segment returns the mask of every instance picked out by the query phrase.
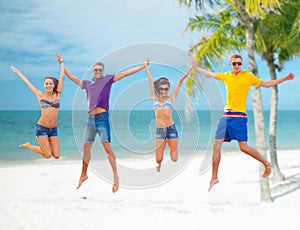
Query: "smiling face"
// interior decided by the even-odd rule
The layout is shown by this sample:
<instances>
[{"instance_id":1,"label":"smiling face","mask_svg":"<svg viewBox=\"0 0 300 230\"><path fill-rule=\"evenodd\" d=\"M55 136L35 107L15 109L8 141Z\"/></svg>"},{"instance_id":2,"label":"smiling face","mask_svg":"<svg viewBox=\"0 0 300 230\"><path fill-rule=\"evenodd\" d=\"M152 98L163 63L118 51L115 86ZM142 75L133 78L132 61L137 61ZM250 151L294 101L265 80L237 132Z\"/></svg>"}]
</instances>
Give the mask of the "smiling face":
<instances>
[{"instance_id":1,"label":"smiling face","mask_svg":"<svg viewBox=\"0 0 300 230\"><path fill-rule=\"evenodd\" d=\"M243 65L242 58L240 57L232 57L231 60L230 65L232 69L232 72L236 74L240 72L241 72L242 66Z\"/></svg>"},{"instance_id":2,"label":"smiling face","mask_svg":"<svg viewBox=\"0 0 300 230\"><path fill-rule=\"evenodd\" d=\"M52 93L54 88L55 88L55 85L53 80L49 78L46 78L44 81L44 87L46 92Z\"/></svg>"},{"instance_id":3,"label":"smiling face","mask_svg":"<svg viewBox=\"0 0 300 230\"><path fill-rule=\"evenodd\" d=\"M100 63L96 63L93 67L94 78L97 79L101 78L104 74L104 65Z\"/></svg>"},{"instance_id":4,"label":"smiling face","mask_svg":"<svg viewBox=\"0 0 300 230\"><path fill-rule=\"evenodd\" d=\"M159 87L159 93L161 97L168 97L169 89L169 85L167 84L161 84Z\"/></svg>"}]
</instances>

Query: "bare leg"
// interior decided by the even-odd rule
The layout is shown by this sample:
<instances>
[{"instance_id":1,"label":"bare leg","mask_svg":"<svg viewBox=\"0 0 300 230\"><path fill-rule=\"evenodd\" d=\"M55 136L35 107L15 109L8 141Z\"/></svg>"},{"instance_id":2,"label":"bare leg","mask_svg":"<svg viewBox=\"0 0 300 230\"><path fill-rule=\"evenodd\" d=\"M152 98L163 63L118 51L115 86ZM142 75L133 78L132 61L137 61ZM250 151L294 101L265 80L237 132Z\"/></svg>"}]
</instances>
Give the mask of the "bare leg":
<instances>
[{"instance_id":1,"label":"bare leg","mask_svg":"<svg viewBox=\"0 0 300 230\"><path fill-rule=\"evenodd\" d=\"M164 152L166 144L166 140L162 139L156 139L156 160L157 164L158 164L156 168L157 172L160 172L161 167L161 163L163 159Z\"/></svg>"},{"instance_id":2,"label":"bare leg","mask_svg":"<svg viewBox=\"0 0 300 230\"><path fill-rule=\"evenodd\" d=\"M118 190L119 186L119 179L117 171L116 160L115 154L114 153L111 147L110 142L104 142L102 143L105 151L106 151L108 158L110 164L112 168L114 177L114 183L112 188L112 192L114 193Z\"/></svg>"},{"instance_id":3,"label":"bare leg","mask_svg":"<svg viewBox=\"0 0 300 230\"><path fill-rule=\"evenodd\" d=\"M52 152L49 139L48 136L39 136L38 138L37 136L38 143L39 141L40 146L35 146L30 144L30 142L27 142L19 146L19 147L27 149L32 151L45 158L50 158L52 156Z\"/></svg>"},{"instance_id":4,"label":"bare leg","mask_svg":"<svg viewBox=\"0 0 300 230\"><path fill-rule=\"evenodd\" d=\"M238 142L239 144L240 150L245 153L249 155L255 159L261 162L265 167L265 171L263 175L261 176L265 177L268 177L270 174L272 170L272 166L271 162L269 162L264 158L263 157L257 150L249 146L248 145L246 141L244 142Z\"/></svg>"},{"instance_id":5,"label":"bare leg","mask_svg":"<svg viewBox=\"0 0 300 230\"><path fill-rule=\"evenodd\" d=\"M58 159L60 156L60 145L58 137L53 137L49 138L49 139L52 151L52 156L56 159Z\"/></svg>"},{"instance_id":6,"label":"bare leg","mask_svg":"<svg viewBox=\"0 0 300 230\"><path fill-rule=\"evenodd\" d=\"M79 189L84 181L88 179L87 172L88 167L91 157L91 152L92 144L94 143L84 143L83 153L82 164L82 169L81 174L77 188L78 189Z\"/></svg>"},{"instance_id":7,"label":"bare leg","mask_svg":"<svg viewBox=\"0 0 300 230\"><path fill-rule=\"evenodd\" d=\"M214 144L213 154L212 159L212 175L208 191L210 191L214 185L218 183L219 182L218 177L218 171L219 165L221 158L221 147L224 141L223 139L215 139Z\"/></svg>"},{"instance_id":8,"label":"bare leg","mask_svg":"<svg viewBox=\"0 0 300 230\"><path fill-rule=\"evenodd\" d=\"M174 138L176 139L172 139L168 140L168 144L170 151L170 156L172 161L175 162L178 160L178 138Z\"/></svg>"}]
</instances>

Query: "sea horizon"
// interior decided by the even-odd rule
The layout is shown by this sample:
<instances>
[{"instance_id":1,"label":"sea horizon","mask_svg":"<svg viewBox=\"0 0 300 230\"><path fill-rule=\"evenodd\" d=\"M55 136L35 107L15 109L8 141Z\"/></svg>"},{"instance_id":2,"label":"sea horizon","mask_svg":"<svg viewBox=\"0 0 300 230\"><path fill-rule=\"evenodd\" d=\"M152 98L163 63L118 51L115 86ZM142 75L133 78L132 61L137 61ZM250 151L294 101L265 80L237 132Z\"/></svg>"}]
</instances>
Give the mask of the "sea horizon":
<instances>
[{"instance_id":1,"label":"sea horizon","mask_svg":"<svg viewBox=\"0 0 300 230\"><path fill-rule=\"evenodd\" d=\"M149 157L154 156L155 144L155 118L153 110L114 110L110 112L111 136L111 144L117 158L132 158ZM27 162L37 160L42 158L36 154L26 149L19 148L19 145L28 141L33 144L37 144L34 128L40 113L40 110L2 110L0 113L0 132L1 136L0 143L0 164ZM187 121L185 111L181 110L177 110L173 114L174 121L179 132L179 151L181 155L190 154L204 154L211 151L215 130L215 126L222 112L221 110L198 110L191 113L192 117L190 121ZM69 161L78 160L81 158L83 142L83 135L88 111L60 110L58 123L59 137L61 148L61 160ZM297 130L300 128L300 110L279 110L277 121L277 151L286 150L295 150L300 149L298 142L300 135ZM253 110L248 110L248 142L250 146L256 147L256 140L254 128ZM223 148L223 153L237 152L239 151L237 143L233 141L230 143L224 143ZM268 147L269 110L264 110L265 128L266 142ZM100 156L107 157L97 137L92 152L101 153ZM164 153L168 156L168 147Z\"/></svg>"}]
</instances>

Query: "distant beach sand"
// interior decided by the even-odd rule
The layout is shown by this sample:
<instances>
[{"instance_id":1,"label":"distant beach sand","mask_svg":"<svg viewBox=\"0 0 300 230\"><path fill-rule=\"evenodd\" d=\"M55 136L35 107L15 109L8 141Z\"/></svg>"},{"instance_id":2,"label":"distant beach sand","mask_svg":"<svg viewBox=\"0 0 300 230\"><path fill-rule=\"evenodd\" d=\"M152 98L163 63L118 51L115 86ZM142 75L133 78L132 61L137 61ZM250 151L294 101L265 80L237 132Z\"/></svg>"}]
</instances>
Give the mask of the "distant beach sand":
<instances>
[{"instance_id":1,"label":"distant beach sand","mask_svg":"<svg viewBox=\"0 0 300 230\"><path fill-rule=\"evenodd\" d=\"M260 203L258 163L243 153L223 154L219 174L220 183L214 186L211 192L207 192L210 178L211 170L201 175L199 172L202 156L195 156L185 170L169 182L153 188L136 190L122 188L122 177L120 173L121 188L114 195L111 191L111 184L97 177L93 172L89 171L89 178L82 186L80 190L76 190L81 168L81 162L60 162L43 160L42 164L10 165L1 165L0 170L1 187L0 192L0 229L105 229L109 230L120 229L140 230L157 229L221 229L250 229L291 229L296 230L300 229L299 213L300 207L300 163L299 150L289 151L285 150L278 155L281 168L286 177L286 182L275 184L270 183L274 203ZM140 160L140 165L147 165L150 163Z\"/></svg>"}]
</instances>

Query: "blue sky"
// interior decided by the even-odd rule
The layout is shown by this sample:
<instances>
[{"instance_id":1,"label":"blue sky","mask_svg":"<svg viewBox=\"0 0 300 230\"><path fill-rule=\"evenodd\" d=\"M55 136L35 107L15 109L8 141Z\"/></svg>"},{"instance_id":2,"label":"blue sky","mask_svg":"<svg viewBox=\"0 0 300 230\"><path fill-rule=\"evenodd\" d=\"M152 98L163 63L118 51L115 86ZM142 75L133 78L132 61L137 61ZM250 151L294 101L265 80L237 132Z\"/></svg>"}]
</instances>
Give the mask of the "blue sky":
<instances>
[{"instance_id":1,"label":"blue sky","mask_svg":"<svg viewBox=\"0 0 300 230\"><path fill-rule=\"evenodd\" d=\"M0 0L0 89L5 99L0 101L0 110L27 110L39 109L35 97L20 79L8 67L13 65L20 69L37 88L43 90L43 78L47 75L59 76L59 67L54 56L57 52L62 53L66 64L78 77L83 77L96 61L101 60L114 53L113 59L105 63L107 72L112 71L116 72L141 63L144 56L149 56L151 60L161 64L171 66L178 70L174 72L163 69L161 74L158 70L162 65L152 65L154 77L158 77L170 74L174 84L187 67L188 58L175 58L171 52L165 52L164 46L182 50L179 54L184 54L193 43L197 41L196 37L188 33L181 35L189 19L194 12L183 7L175 0L154 0L150 1L130 0L123 1L119 0L112 1L92 0L83 1L79 0L51 0L53 1L33 0L22 1L16 0ZM297 76L295 80L280 86L279 90L280 96L279 109L300 109L299 90L300 81L299 77L299 58L286 64L283 72L279 74L279 78L293 71ZM72 109L74 100L77 96L78 90L74 83L66 79L63 92L61 109L66 110ZM134 84L137 79L146 80L145 72L141 72L130 79L123 79L113 88L112 105L122 90L130 84ZM269 77L267 69L258 57L260 77L266 81ZM268 108L271 90L262 88L264 107ZM138 44L151 43L158 44L156 48L150 51L146 48L137 50ZM214 71L224 72L228 70L228 63L224 63ZM126 47L130 47L129 51L134 58L127 57ZM223 93L224 89L220 84L220 89ZM251 100L249 99L248 104L251 108ZM159 60L159 56L163 56L163 60ZM201 107L202 101L196 105ZM133 60L130 65L127 60ZM144 92L137 89L137 93ZM118 65L118 69L112 67Z\"/></svg>"}]
</instances>

